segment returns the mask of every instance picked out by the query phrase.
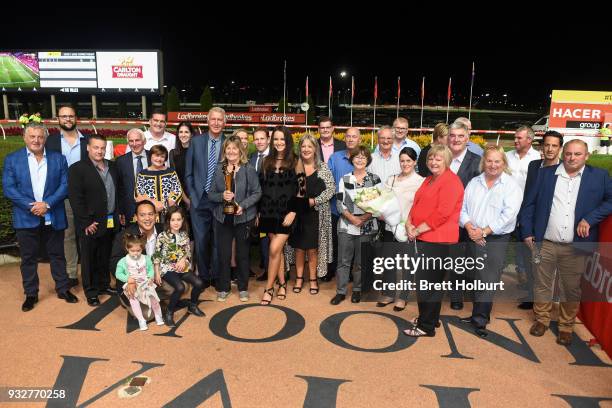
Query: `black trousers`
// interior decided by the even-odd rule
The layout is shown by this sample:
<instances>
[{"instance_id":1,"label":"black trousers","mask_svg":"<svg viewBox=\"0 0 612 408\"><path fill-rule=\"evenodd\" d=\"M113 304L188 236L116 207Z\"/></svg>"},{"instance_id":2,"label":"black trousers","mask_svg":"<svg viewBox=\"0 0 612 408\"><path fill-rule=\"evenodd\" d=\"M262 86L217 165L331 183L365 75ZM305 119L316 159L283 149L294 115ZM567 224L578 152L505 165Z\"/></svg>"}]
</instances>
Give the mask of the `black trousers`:
<instances>
[{"instance_id":1,"label":"black trousers","mask_svg":"<svg viewBox=\"0 0 612 408\"><path fill-rule=\"evenodd\" d=\"M416 271L415 280L417 287L417 295L419 315L418 320L418 328L430 334L434 334L436 325L439 320L442 298L445 291L437 289L422 289L420 284L439 283L443 281L446 272L443 266L443 260L441 264L432 261L438 258L443 259L449 256L450 244L432 243L417 241L417 252L423 254L425 259L429 259L429 268L420 268Z\"/></svg>"},{"instance_id":2,"label":"black trousers","mask_svg":"<svg viewBox=\"0 0 612 408\"><path fill-rule=\"evenodd\" d=\"M332 221L332 242L333 252L334 256L332 258L332 262L328 264L328 276L331 277L335 276L337 267L338 241L338 234L337 227L339 218L340 217L332 213L331 215Z\"/></svg>"},{"instance_id":3,"label":"black trousers","mask_svg":"<svg viewBox=\"0 0 612 408\"><path fill-rule=\"evenodd\" d=\"M170 271L165 273L162 277L162 279L169 283L174 289L174 290L170 297L168 305L168 311L174 312L179 301L186 289L182 281L186 281L192 285L191 296L191 303L197 305L199 296L203 289L203 283L201 279L192 272L184 273L179 273Z\"/></svg>"},{"instance_id":4,"label":"black trousers","mask_svg":"<svg viewBox=\"0 0 612 408\"><path fill-rule=\"evenodd\" d=\"M93 236L85 235L84 231L79 231L79 243L81 251L81 270L84 293L87 298L98 296L100 290L110 287L110 281L109 260L111 252L113 235L112 231L108 231L104 234L99 236Z\"/></svg>"},{"instance_id":5,"label":"black trousers","mask_svg":"<svg viewBox=\"0 0 612 408\"><path fill-rule=\"evenodd\" d=\"M469 247L469 243L472 242L468 235L467 230L463 228L459 228L459 243L450 246L449 254L452 258L465 257ZM466 275L457 273L453 270L448 270L448 275L449 279L452 283L452 288L449 292L450 302L463 302L464 298L464 294L462 290L456 289L458 281L466 279Z\"/></svg>"},{"instance_id":6,"label":"black trousers","mask_svg":"<svg viewBox=\"0 0 612 408\"><path fill-rule=\"evenodd\" d=\"M232 252L232 240L236 239L236 254L238 291L248 291L249 267L249 250L250 246L249 243L251 223L249 222L233 225L226 225L215 219L214 223L215 239L217 243L218 258L219 264L219 281L217 285L217 290L223 292L230 292L231 288L231 271L230 264Z\"/></svg>"},{"instance_id":7,"label":"black trousers","mask_svg":"<svg viewBox=\"0 0 612 408\"><path fill-rule=\"evenodd\" d=\"M486 237L487 245L484 247L471 242L470 246L474 257L485 257L485 267L481 270L475 269L475 279L487 283L495 283L500 281L505 261L505 256L510 237L510 233L505 235L495 235ZM496 291L488 291L484 290L475 292L475 299L472 312L472 321L475 326L482 328L486 327L489 320L493 304L493 298Z\"/></svg>"},{"instance_id":8,"label":"black trousers","mask_svg":"<svg viewBox=\"0 0 612 408\"><path fill-rule=\"evenodd\" d=\"M24 291L26 296L37 296L39 289L39 280L37 271L39 250L41 245L45 245L50 261L50 267L52 276L55 282L55 289L58 294L65 293L69 288L68 276L66 270L66 262L64 252L64 230L57 231L50 226L42 226L29 229L16 229L16 235L20 249L21 262L20 266Z\"/></svg>"}]
</instances>

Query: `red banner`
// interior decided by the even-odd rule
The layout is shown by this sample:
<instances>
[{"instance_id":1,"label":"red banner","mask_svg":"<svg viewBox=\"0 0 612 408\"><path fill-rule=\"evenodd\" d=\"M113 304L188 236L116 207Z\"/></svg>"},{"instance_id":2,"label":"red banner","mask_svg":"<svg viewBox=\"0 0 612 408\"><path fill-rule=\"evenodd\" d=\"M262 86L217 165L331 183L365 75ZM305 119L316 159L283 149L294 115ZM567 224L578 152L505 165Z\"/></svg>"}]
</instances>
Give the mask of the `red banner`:
<instances>
[{"instance_id":1,"label":"red banner","mask_svg":"<svg viewBox=\"0 0 612 408\"><path fill-rule=\"evenodd\" d=\"M250 106L249 107L249 112L254 113L258 112L263 113L272 113L272 106L262 105L252 105Z\"/></svg>"},{"instance_id":2,"label":"red banner","mask_svg":"<svg viewBox=\"0 0 612 408\"><path fill-rule=\"evenodd\" d=\"M264 123L283 124L283 113L268 113L246 112L226 112L226 123ZM194 122L207 122L207 112L168 112L168 121L173 122L187 121ZM305 114L294 114L288 113L284 115L285 122L288 124L305 124Z\"/></svg>"},{"instance_id":3,"label":"red banner","mask_svg":"<svg viewBox=\"0 0 612 408\"><path fill-rule=\"evenodd\" d=\"M599 253L595 253L588 261L586 270L582 280L582 299L597 299L598 301L581 302L579 317L585 325L595 337L602 348L612 359L612 256L610 249L612 242L612 215L600 225L600 234L599 238L600 244Z\"/></svg>"}]
</instances>

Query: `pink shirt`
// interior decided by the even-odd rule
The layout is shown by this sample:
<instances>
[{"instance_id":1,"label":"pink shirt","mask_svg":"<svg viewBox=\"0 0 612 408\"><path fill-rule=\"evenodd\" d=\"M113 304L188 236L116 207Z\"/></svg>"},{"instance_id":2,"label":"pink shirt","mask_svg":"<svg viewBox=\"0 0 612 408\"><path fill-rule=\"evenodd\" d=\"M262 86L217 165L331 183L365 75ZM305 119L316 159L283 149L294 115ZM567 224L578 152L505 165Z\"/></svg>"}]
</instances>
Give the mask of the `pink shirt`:
<instances>
[{"instance_id":1,"label":"pink shirt","mask_svg":"<svg viewBox=\"0 0 612 408\"><path fill-rule=\"evenodd\" d=\"M334 152L334 141L332 137L330 144L325 144L321 141L320 140L323 156L323 160L326 164L327 163L330 157Z\"/></svg>"}]
</instances>

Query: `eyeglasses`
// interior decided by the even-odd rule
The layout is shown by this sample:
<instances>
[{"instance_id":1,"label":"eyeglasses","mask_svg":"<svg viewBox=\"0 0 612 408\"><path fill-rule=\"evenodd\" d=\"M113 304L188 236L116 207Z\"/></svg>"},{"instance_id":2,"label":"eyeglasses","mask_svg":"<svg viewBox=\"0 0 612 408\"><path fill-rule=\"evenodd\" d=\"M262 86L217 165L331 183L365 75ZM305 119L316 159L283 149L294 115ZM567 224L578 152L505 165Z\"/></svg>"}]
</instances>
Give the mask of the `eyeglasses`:
<instances>
[{"instance_id":1,"label":"eyeglasses","mask_svg":"<svg viewBox=\"0 0 612 408\"><path fill-rule=\"evenodd\" d=\"M75 118L75 115L61 115L57 117L64 120L73 119Z\"/></svg>"},{"instance_id":2,"label":"eyeglasses","mask_svg":"<svg viewBox=\"0 0 612 408\"><path fill-rule=\"evenodd\" d=\"M355 160L360 160L367 161L367 157L363 156L356 156L352 159Z\"/></svg>"}]
</instances>

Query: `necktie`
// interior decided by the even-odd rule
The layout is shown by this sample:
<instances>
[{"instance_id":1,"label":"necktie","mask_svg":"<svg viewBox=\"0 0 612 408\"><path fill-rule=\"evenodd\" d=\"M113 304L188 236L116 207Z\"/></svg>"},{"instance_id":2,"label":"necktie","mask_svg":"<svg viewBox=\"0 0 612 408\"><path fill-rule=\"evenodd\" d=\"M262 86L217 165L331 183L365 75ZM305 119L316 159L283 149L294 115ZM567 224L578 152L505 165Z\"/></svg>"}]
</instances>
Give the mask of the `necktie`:
<instances>
[{"instance_id":1,"label":"necktie","mask_svg":"<svg viewBox=\"0 0 612 408\"><path fill-rule=\"evenodd\" d=\"M261 153L258 153L258 158L256 166L256 171L259 172L260 172L262 167L263 161L263 153L259 152Z\"/></svg>"},{"instance_id":2,"label":"necktie","mask_svg":"<svg viewBox=\"0 0 612 408\"><path fill-rule=\"evenodd\" d=\"M215 169L216 163L216 144L217 140L211 138L211 147L209 153L208 162L207 175L205 187L205 191L208 193L211 185Z\"/></svg>"},{"instance_id":3,"label":"necktie","mask_svg":"<svg viewBox=\"0 0 612 408\"><path fill-rule=\"evenodd\" d=\"M143 169L142 156L140 155L138 156L137 157L136 174L137 176Z\"/></svg>"}]
</instances>

